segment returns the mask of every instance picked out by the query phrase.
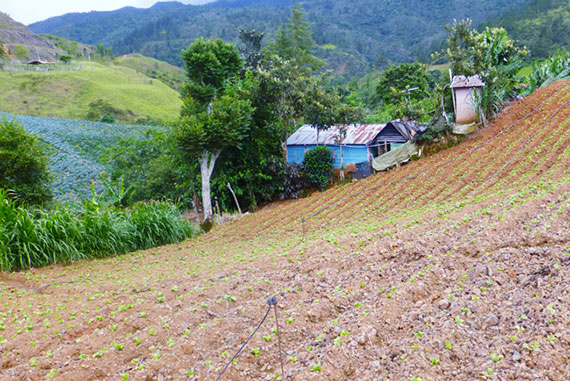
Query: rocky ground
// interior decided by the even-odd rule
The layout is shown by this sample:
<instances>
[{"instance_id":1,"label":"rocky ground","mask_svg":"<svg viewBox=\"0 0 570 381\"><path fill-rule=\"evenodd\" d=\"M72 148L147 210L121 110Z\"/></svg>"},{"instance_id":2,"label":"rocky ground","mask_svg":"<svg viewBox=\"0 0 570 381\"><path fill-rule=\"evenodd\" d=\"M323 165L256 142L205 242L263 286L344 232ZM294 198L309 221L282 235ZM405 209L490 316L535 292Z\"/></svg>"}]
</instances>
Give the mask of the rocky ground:
<instances>
[{"instance_id":1,"label":"rocky ground","mask_svg":"<svg viewBox=\"0 0 570 381\"><path fill-rule=\"evenodd\" d=\"M512 105L498 120L455 147L388 172L302 199L274 204L182 244L112 258L32 270L15 274L0 274L0 374L2 379L121 380L216 379L268 310L266 298L277 294L279 332L273 309L263 325L221 379L234 380L272 379L307 380L570 380L570 134L567 127L570 117L570 82L560 82Z\"/></svg>"}]
</instances>

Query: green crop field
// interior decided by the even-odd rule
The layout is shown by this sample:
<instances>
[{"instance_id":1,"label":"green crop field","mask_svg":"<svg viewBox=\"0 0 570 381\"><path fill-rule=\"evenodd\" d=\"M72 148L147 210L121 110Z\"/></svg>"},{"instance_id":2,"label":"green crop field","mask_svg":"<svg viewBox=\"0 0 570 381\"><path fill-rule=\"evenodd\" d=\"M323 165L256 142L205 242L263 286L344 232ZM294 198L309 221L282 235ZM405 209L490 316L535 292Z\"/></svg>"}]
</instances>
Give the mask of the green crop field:
<instances>
[{"instance_id":1,"label":"green crop field","mask_svg":"<svg viewBox=\"0 0 570 381\"><path fill-rule=\"evenodd\" d=\"M17 114L74 119L86 119L90 103L101 99L125 113L131 122L141 118L159 119L166 121L173 120L178 117L182 102L177 92L159 80L147 77L133 69L111 63L105 64L84 62L71 65L75 67L85 65L81 70L11 72L7 71L0 71L0 111L9 112Z\"/></svg>"},{"instance_id":2,"label":"green crop field","mask_svg":"<svg viewBox=\"0 0 570 381\"><path fill-rule=\"evenodd\" d=\"M541 89L514 103L497 120L451 148L391 170L299 199L272 204L183 243L112 257L0 275L0 367L6 379L215 379L230 364L222 380L349 380L377 378L394 380L569 379L568 354L570 251L570 80ZM260 328L234 363L231 358L256 328ZM268 309L267 297L277 296L276 313Z\"/></svg>"},{"instance_id":3,"label":"green crop field","mask_svg":"<svg viewBox=\"0 0 570 381\"><path fill-rule=\"evenodd\" d=\"M135 125L115 124L77 120L35 117L0 113L0 116L4 116L9 119L15 118L24 127L26 131L37 136L49 146L50 160L49 166L53 179L52 189L56 199L62 201L75 201L88 199L91 195L90 187L93 183L98 194L102 191L102 183L99 178L100 174L106 170L105 165L101 163L101 156L105 153L107 148L113 146L122 138L129 138L144 139L147 129L157 129L161 127Z\"/></svg>"}]
</instances>

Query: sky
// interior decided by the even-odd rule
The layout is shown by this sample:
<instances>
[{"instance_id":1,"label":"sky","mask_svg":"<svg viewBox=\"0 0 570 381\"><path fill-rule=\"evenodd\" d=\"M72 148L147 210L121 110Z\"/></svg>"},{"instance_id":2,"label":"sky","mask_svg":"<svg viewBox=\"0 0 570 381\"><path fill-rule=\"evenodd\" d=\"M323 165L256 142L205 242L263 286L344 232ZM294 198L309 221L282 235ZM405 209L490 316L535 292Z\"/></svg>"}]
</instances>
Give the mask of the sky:
<instances>
[{"instance_id":1,"label":"sky","mask_svg":"<svg viewBox=\"0 0 570 381\"><path fill-rule=\"evenodd\" d=\"M127 6L132 6L140 8L148 8L158 1L156 0L0 0L0 11L6 13L13 19L26 25L52 17L62 15L66 13L77 12L102 11L115 10ZM186 4L202 4L210 2L215 0L177 0Z\"/></svg>"}]
</instances>

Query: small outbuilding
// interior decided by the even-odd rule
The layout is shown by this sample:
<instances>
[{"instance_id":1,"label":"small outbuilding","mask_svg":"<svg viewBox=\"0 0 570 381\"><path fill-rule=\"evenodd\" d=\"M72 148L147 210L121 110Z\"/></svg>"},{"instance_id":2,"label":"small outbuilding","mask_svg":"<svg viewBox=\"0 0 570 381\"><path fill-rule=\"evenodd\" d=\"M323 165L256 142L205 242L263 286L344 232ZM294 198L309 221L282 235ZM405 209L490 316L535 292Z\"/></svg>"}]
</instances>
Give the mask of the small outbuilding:
<instances>
[{"instance_id":1,"label":"small outbuilding","mask_svg":"<svg viewBox=\"0 0 570 381\"><path fill-rule=\"evenodd\" d=\"M460 75L453 77L451 85L453 91L455 112L456 124L463 125L469 125L478 121L478 116L476 104L476 99L481 95L481 87L486 86L478 75L472 76L464 76Z\"/></svg>"},{"instance_id":2,"label":"small outbuilding","mask_svg":"<svg viewBox=\"0 0 570 381\"><path fill-rule=\"evenodd\" d=\"M319 131L310 125L304 125L300 128L287 139L287 157L289 163L302 163L306 151L319 145L326 145L333 153L335 158L334 163L335 168L341 168L341 151L343 158L342 162L344 166L366 162L370 163L374 158L389 152L406 143L413 140L419 130L413 122L396 120L385 124L369 124L349 125L345 127L346 135L342 140L337 126L332 126L329 130Z\"/></svg>"}]
</instances>

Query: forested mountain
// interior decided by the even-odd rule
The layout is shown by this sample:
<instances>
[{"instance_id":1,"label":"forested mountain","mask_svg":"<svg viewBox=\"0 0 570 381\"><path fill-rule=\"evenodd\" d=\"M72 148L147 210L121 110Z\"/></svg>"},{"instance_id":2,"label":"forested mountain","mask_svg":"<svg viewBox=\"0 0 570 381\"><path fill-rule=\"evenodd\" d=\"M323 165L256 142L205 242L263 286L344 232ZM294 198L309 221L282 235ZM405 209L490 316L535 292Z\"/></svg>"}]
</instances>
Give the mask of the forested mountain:
<instances>
[{"instance_id":1,"label":"forested mountain","mask_svg":"<svg viewBox=\"0 0 570 381\"><path fill-rule=\"evenodd\" d=\"M362 73L389 63L425 58L433 51L439 48L446 34L444 25L458 19L469 17L473 19L475 25L492 17L497 18L514 8L525 5L528 0L362 0L311 0L303 3L309 21L313 22L313 36L319 47L316 54L327 59L330 68L341 74L349 76ZM137 52L176 64L181 65L180 51L198 37L220 37L229 42L237 42L238 27L254 28L266 33L270 40L278 27L287 21L294 0L220 0L209 4L200 6L184 5L177 2L158 3L149 9L123 8L117 11L67 14L30 25L31 29L38 33L48 33L91 44L102 43L113 48L116 54Z\"/></svg>"},{"instance_id":2,"label":"forested mountain","mask_svg":"<svg viewBox=\"0 0 570 381\"><path fill-rule=\"evenodd\" d=\"M502 26L506 28L510 36L529 48L531 52L531 57L545 57L549 56L558 49L570 49L570 1L566 0L536 0L529 1L527 5L521 9L512 10L501 16L492 18L483 25L494 26Z\"/></svg>"}]
</instances>

